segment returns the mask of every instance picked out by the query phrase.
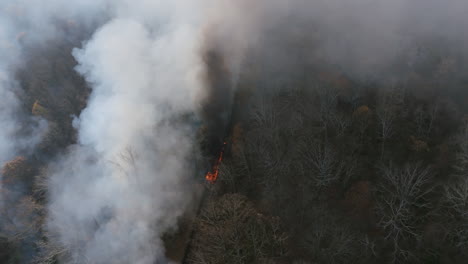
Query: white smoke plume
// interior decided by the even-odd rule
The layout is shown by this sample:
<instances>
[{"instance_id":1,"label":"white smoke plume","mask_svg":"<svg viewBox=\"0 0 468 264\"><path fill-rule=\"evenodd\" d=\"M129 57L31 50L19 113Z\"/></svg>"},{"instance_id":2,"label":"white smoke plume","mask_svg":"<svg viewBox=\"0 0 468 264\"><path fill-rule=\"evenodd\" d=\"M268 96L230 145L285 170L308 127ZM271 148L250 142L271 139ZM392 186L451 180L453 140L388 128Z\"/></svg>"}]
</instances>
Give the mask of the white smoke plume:
<instances>
[{"instance_id":1,"label":"white smoke plume","mask_svg":"<svg viewBox=\"0 0 468 264\"><path fill-rule=\"evenodd\" d=\"M0 165L17 155L29 151L39 142L41 133L44 127L44 123L38 123L33 120L29 119L21 112L20 103L17 96L21 91L18 83L14 78L14 73L17 66L20 61L21 49L20 39L21 35L21 31L15 31L16 28L9 16L11 14L5 10L0 8L0 97L2 101L0 105L0 142ZM28 125L34 124L31 131L24 131Z\"/></svg>"},{"instance_id":2,"label":"white smoke plume","mask_svg":"<svg viewBox=\"0 0 468 264\"><path fill-rule=\"evenodd\" d=\"M152 263L156 260L164 262L164 250L161 240L162 234L168 229L176 226L178 217L183 213L190 199L190 177L195 172L191 167L194 129L189 122L177 120L195 109L193 97L200 88L199 76L201 64L197 56L198 30L190 20L177 21L178 14L175 6L167 7L162 4L155 6L144 6L132 4L131 10L118 9L116 17L97 30L92 38L80 49L75 49L73 54L79 63L77 70L83 75L93 88L88 104L75 123L79 136L79 145L73 147L53 170L50 183L49 230L69 252L64 261L78 262L88 259L95 263ZM160 16L147 16L140 14L152 9L162 12Z\"/></svg>"},{"instance_id":3,"label":"white smoke plume","mask_svg":"<svg viewBox=\"0 0 468 264\"><path fill-rule=\"evenodd\" d=\"M76 1L49 0L45 1L35 0L6 0L0 2L0 95L2 99L0 106L0 152L0 165L17 155L28 155L39 142L47 129L46 121L30 116L29 109L22 109L21 103L18 98L23 92L20 82L16 79L15 72L23 66L28 52L34 47L47 45L48 41L67 37L60 31L61 23L77 21L84 27L89 27L103 19L96 14L102 15L105 5L105 1L92 1L88 0Z\"/></svg>"}]
</instances>

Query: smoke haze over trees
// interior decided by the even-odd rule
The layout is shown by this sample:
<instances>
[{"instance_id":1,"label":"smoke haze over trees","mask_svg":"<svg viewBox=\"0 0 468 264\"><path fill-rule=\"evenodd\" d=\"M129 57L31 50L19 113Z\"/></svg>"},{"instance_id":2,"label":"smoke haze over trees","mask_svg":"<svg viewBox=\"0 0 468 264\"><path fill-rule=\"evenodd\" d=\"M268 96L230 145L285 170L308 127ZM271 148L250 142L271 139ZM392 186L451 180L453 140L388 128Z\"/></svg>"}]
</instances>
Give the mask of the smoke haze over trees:
<instances>
[{"instance_id":1,"label":"smoke haze over trees","mask_svg":"<svg viewBox=\"0 0 468 264\"><path fill-rule=\"evenodd\" d=\"M239 0L79 0L4 0L0 6L0 263L166 263L181 261L170 257L170 237L191 233L183 258L184 263L464 263L468 255L468 143L467 72L468 60L468 5L467 1L405 0ZM222 151L224 156L216 183L205 183L203 177Z\"/></svg>"}]
</instances>

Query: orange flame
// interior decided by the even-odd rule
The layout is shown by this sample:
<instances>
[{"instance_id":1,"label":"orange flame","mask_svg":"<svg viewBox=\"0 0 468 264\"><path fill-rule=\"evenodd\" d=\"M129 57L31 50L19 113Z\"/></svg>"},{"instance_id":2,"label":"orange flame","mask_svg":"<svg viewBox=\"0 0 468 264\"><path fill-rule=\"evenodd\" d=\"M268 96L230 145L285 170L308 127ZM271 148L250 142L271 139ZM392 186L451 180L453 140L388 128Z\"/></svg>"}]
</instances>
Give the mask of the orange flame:
<instances>
[{"instance_id":1,"label":"orange flame","mask_svg":"<svg viewBox=\"0 0 468 264\"><path fill-rule=\"evenodd\" d=\"M218 158L216 162L213 166L211 171L206 174L205 178L208 182L213 183L217 180L219 173L219 167L223 159L224 149L224 148L227 143L225 142L224 141L222 149Z\"/></svg>"}]
</instances>

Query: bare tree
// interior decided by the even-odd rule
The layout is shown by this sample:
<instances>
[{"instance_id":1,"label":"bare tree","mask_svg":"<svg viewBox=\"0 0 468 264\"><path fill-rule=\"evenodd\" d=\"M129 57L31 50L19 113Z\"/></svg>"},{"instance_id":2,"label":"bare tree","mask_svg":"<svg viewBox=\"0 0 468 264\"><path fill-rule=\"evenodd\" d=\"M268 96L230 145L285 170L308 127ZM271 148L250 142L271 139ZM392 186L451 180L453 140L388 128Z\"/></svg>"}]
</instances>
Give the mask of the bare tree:
<instances>
[{"instance_id":1,"label":"bare tree","mask_svg":"<svg viewBox=\"0 0 468 264\"><path fill-rule=\"evenodd\" d=\"M425 135L426 114L422 106L418 106L415 111L414 114L414 120L416 127L416 136L420 138L421 137Z\"/></svg>"},{"instance_id":2,"label":"bare tree","mask_svg":"<svg viewBox=\"0 0 468 264\"><path fill-rule=\"evenodd\" d=\"M445 186L444 200L447 210L447 214L450 226L449 232L449 236L452 240L452 243L458 248L464 250L468 249L468 122L466 122L462 128L456 139L457 141L458 150L456 154L456 162L454 166L455 172L455 181Z\"/></svg>"},{"instance_id":3,"label":"bare tree","mask_svg":"<svg viewBox=\"0 0 468 264\"><path fill-rule=\"evenodd\" d=\"M263 130L273 130L273 131L277 128L278 124L278 119L277 114L272 107L272 102L268 99L266 95L262 95L252 113L251 120L254 126Z\"/></svg>"},{"instance_id":4,"label":"bare tree","mask_svg":"<svg viewBox=\"0 0 468 264\"><path fill-rule=\"evenodd\" d=\"M381 216L378 225L386 231L385 240L390 241L392 246L391 259L391 263L398 263L406 261L411 257L410 253L405 247L407 241L418 237L416 222L414 212L409 204L405 201L399 200L395 197L384 197L377 203L377 213Z\"/></svg>"},{"instance_id":5,"label":"bare tree","mask_svg":"<svg viewBox=\"0 0 468 264\"><path fill-rule=\"evenodd\" d=\"M63 260L72 261L69 257L70 252L69 249L62 244L58 243L59 238L51 235L47 230L44 234L45 237L47 237L47 240L43 239L37 242L37 246L39 251L33 263L38 264L53 264L59 262L59 260Z\"/></svg>"},{"instance_id":6,"label":"bare tree","mask_svg":"<svg viewBox=\"0 0 468 264\"><path fill-rule=\"evenodd\" d=\"M48 198L47 197L48 185L49 184L48 179L49 181L48 175L48 171L47 167L44 167L39 169L39 171L34 178L33 193L34 197L39 200Z\"/></svg>"},{"instance_id":7,"label":"bare tree","mask_svg":"<svg viewBox=\"0 0 468 264\"><path fill-rule=\"evenodd\" d=\"M359 144L361 145L363 141L365 132L366 132L370 124L372 113L370 109L367 105L363 105L359 107L353 112L353 121L352 123L356 126L359 133Z\"/></svg>"},{"instance_id":8,"label":"bare tree","mask_svg":"<svg viewBox=\"0 0 468 264\"><path fill-rule=\"evenodd\" d=\"M322 85L315 85L315 89L319 103L319 118L325 132L326 141L328 137L328 129L330 124L333 120L334 115L335 115L338 98L338 92L331 87L326 86Z\"/></svg>"},{"instance_id":9,"label":"bare tree","mask_svg":"<svg viewBox=\"0 0 468 264\"><path fill-rule=\"evenodd\" d=\"M427 126L426 133L428 135L430 134L433 128L435 120L437 119L437 115L439 114L440 105L440 101L436 99L434 103L430 105L428 115L429 113L429 122Z\"/></svg>"},{"instance_id":10,"label":"bare tree","mask_svg":"<svg viewBox=\"0 0 468 264\"><path fill-rule=\"evenodd\" d=\"M449 232L449 236L455 246L461 250L468 250L468 177L464 176L466 177L452 183L445 187L444 198L444 202L448 213L445 215L449 218L448 224L450 225Z\"/></svg>"},{"instance_id":11,"label":"bare tree","mask_svg":"<svg viewBox=\"0 0 468 264\"><path fill-rule=\"evenodd\" d=\"M360 257L358 251L358 247L361 246L358 235L354 234L346 225L327 212L325 208L317 207L309 211L309 226L303 230L304 234L301 240L301 246L310 254L313 261L312 263L357 263Z\"/></svg>"},{"instance_id":12,"label":"bare tree","mask_svg":"<svg viewBox=\"0 0 468 264\"><path fill-rule=\"evenodd\" d=\"M429 105L426 109L421 106L417 107L414 113L416 127L417 129L417 135L418 137L427 136L432 132L434 125L435 122L440 111L441 102L439 100L435 100L432 104Z\"/></svg>"},{"instance_id":13,"label":"bare tree","mask_svg":"<svg viewBox=\"0 0 468 264\"><path fill-rule=\"evenodd\" d=\"M456 139L457 145L459 149L458 150L456 154L456 160L455 169L458 175L460 175L464 178L468 173L468 122L466 122L459 133Z\"/></svg>"},{"instance_id":14,"label":"bare tree","mask_svg":"<svg viewBox=\"0 0 468 264\"><path fill-rule=\"evenodd\" d=\"M306 176L310 184L316 187L323 187L328 186L332 183L338 180L342 174L345 170L345 163L339 158L337 154L328 143L323 144L315 142L305 147L307 148L304 152L304 157L308 162L307 168L309 172Z\"/></svg>"},{"instance_id":15,"label":"bare tree","mask_svg":"<svg viewBox=\"0 0 468 264\"><path fill-rule=\"evenodd\" d=\"M394 97L396 97L393 92L389 93L385 93L380 97L376 111L377 118L378 124L378 135L381 141L382 141L381 146L381 153L380 158L382 159L384 155L386 141L393 135L394 131L395 110L394 109L395 102L399 99Z\"/></svg>"},{"instance_id":16,"label":"bare tree","mask_svg":"<svg viewBox=\"0 0 468 264\"><path fill-rule=\"evenodd\" d=\"M377 244L375 240L371 239L368 235L366 235L360 239L360 242L363 247L364 245L364 255L366 259L371 259L378 256L377 250L376 248Z\"/></svg>"},{"instance_id":17,"label":"bare tree","mask_svg":"<svg viewBox=\"0 0 468 264\"><path fill-rule=\"evenodd\" d=\"M1 190L4 200L1 202L5 203L0 207L0 215L2 216L0 220L0 235L7 237L11 241L19 242L31 236L39 231L41 222L40 213L41 215L43 209L31 196L25 196L17 197L6 189ZM10 198L6 198L6 196L11 196Z\"/></svg>"},{"instance_id":18,"label":"bare tree","mask_svg":"<svg viewBox=\"0 0 468 264\"><path fill-rule=\"evenodd\" d=\"M395 117L395 115L393 111L390 106L386 105L382 105L377 108L377 118L379 126L378 132L380 140L381 139L382 140L380 152L380 159L382 159L384 154L385 148L385 143L393 134L393 124Z\"/></svg>"},{"instance_id":19,"label":"bare tree","mask_svg":"<svg viewBox=\"0 0 468 264\"><path fill-rule=\"evenodd\" d=\"M255 166L257 170L269 175L275 175L281 168L284 163L283 157L285 153L280 137L280 127L278 114L272 107L271 101L264 95L260 99L260 101L253 112L251 119L251 121L253 128L246 136L247 141L245 142L244 155L255 161L250 168ZM245 164L247 159L244 159Z\"/></svg>"},{"instance_id":20,"label":"bare tree","mask_svg":"<svg viewBox=\"0 0 468 264\"><path fill-rule=\"evenodd\" d=\"M337 135L340 136L344 135L347 129L351 126L352 122L352 119L342 114L337 113L332 116L332 123L335 128L337 132Z\"/></svg>"},{"instance_id":21,"label":"bare tree","mask_svg":"<svg viewBox=\"0 0 468 264\"><path fill-rule=\"evenodd\" d=\"M458 147L458 149L455 155L456 159L454 166L454 177L453 181L444 186L443 204L444 206L442 212L446 220L446 223L448 239L452 245L462 251L468 250L468 122L465 122L460 131L455 139Z\"/></svg>"},{"instance_id":22,"label":"bare tree","mask_svg":"<svg viewBox=\"0 0 468 264\"><path fill-rule=\"evenodd\" d=\"M381 166L379 170L382 180L377 187L378 196L376 208L377 213L380 217L378 225L385 230L386 234L385 239L391 243L393 250L391 255L392 263L398 263L408 261L413 257L411 252L407 248L408 243L419 237L418 224L420 217L416 217L416 210L423 208L427 208L431 205L428 200L428 196L433 189L430 183L432 176L429 168L417 163L415 164L407 164L402 167L396 167L391 164L387 166Z\"/></svg>"},{"instance_id":23,"label":"bare tree","mask_svg":"<svg viewBox=\"0 0 468 264\"><path fill-rule=\"evenodd\" d=\"M431 186L432 173L431 172L430 167L426 167L418 163L410 163L412 164L407 164L401 167L397 167L392 164L385 166L380 166L379 170L383 180L379 186L380 191L387 196L393 196L400 200L402 200L411 205L419 207L425 207L429 206L427 199L427 195L433 190L434 186Z\"/></svg>"},{"instance_id":24,"label":"bare tree","mask_svg":"<svg viewBox=\"0 0 468 264\"><path fill-rule=\"evenodd\" d=\"M220 174L219 181L221 182L227 187L229 191L236 192L237 192L237 181L238 176L235 169L234 165L230 162L224 161L226 162L221 163L219 167L219 176Z\"/></svg>"},{"instance_id":25,"label":"bare tree","mask_svg":"<svg viewBox=\"0 0 468 264\"><path fill-rule=\"evenodd\" d=\"M202 211L197 221L195 237L193 243L194 247L189 254L190 263L250 263L267 258L284 255L286 253L284 246L287 238L286 234L282 231L279 225L279 219L266 216L259 213L254 208L252 203L248 201L246 197L238 194L228 194L215 201L210 201Z\"/></svg>"},{"instance_id":26,"label":"bare tree","mask_svg":"<svg viewBox=\"0 0 468 264\"><path fill-rule=\"evenodd\" d=\"M261 127L259 122L254 122L254 129L249 132L246 136L246 141L244 145L243 152L236 156L236 161L239 161L241 166L249 176L253 175L257 176L256 181L260 183L263 187L268 186L269 190L277 187L282 188L279 183L281 178L288 174L291 163L291 158L288 154L289 149L287 140L282 136L280 125L276 123L278 119L275 113L275 117L268 120L275 121L266 127Z\"/></svg>"},{"instance_id":27,"label":"bare tree","mask_svg":"<svg viewBox=\"0 0 468 264\"><path fill-rule=\"evenodd\" d=\"M119 154L115 160L108 162L114 166L123 173L124 173L127 179L133 180L136 187L140 189L143 187L140 181L139 177L138 160L138 156L136 152L131 146L125 148L125 150Z\"/></svg>"}]
</instances>

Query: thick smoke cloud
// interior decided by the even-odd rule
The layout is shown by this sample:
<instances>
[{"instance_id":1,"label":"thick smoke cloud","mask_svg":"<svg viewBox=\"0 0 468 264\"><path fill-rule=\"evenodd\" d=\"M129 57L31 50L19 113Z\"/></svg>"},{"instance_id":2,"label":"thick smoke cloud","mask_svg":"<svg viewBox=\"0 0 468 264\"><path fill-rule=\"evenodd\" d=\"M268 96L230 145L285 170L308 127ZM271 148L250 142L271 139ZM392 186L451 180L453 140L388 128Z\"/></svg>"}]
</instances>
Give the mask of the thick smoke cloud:
<instances>
[{"instance_id":1,"label":"thick smoke cloud","mask_svg":"<svg viewBox=\"0 0 468 264\"><path fill-rule=\"evenodd\" d=\"M24 124L33 123L32 120L28 120L21 112L20 103L16 95L21 92L20 88L13 76L15 68L18 63L21 52L18 34L8 17L3 16L4 10L0 11L0 50L2 51L0 54L0 96L2 99L0 106L0 137L0 161L2 164L12 158L16 155L29 150L39 142L41 132L33 127L33 131L25 131Z\"/></svg>"},{"instance_id":2,"label":"thick smoke cloud","mask_svg":"<svg viewBox=\"0 0 468 264\"><path fill-rule=\"evenodd\" d=\"M189 122L178 120L194 111L194 95L200 87L198 79L200 65L196 50L198 38L196 28L189 24L173 24L172 17L162 19L154 27L147 21L132 17L132 13L112 20L99 29L82 49L75 49L74 55L79 63L77 70L83 75L93 88L87 107L75 122L79 135L79 145L71 148L69 154L57 164L51 176L51 194L49 232L56 235L61 243L71 253L63 260L74 261L91 258L94 263L152 263L163 258L164 250L160 238L165 231L176 226L178 217L183 213L190 199L189 185L193 170L190 163L193 146L193 128Z\"/></svg>"},{"instance_id":3,"label":"thick smoke cloud","mask_svg":"<svg viewBox=\"0 0 468 264\"><path fill-rule=\"evenodd\" d=\"M30 51L36 47L47 45L48 41L71 37L64 34L62 29L64 23L73 23L78 20L83 28L90 27L103 19L96 14L103 15L102 11L105 5L105 1L76 1L72 3L68 1L55 0L41 1L37 0L29 1L22 0L14 1L7 0L0 3L0 94L2 101L0 108L0 154L0 162L4 162L17 155L22 155L30 153L41 139L47 128L46 121L30 117L29 109L24 109L18 97L23 93L20 83L15 77L15 73L23 64Z\"/></svg>"},{"instance_id":4,"label":"thick smoke cloud","mask_svg":"<svg viewBox=\"0 0 468 264\"><path fill-rule=\"evenodd\" d=\"M211 1L205 6L207 19L203 20L199 53L203 64L203 70L201 77L204 88L198 98L201 105L199 112L205 126L209 149L206 151L211 155L217 155L226 135L231 115L233 99L244 57L248 49L256 44L256 40L260 35L259 22L262 18L262 12L260 2L238 1Z\"/></svg>"},{"instance_id":5,"label":"thick smoke cloud","mask_svg":"<svg viewBox=\"0 0 468 264\"><path fill-rule=\"evenodd\" d=\"M446 46L449 54L465 56L463 47L467 44L468 6L465 1L407 0L388 1L380 0L259 0L253 1L217 0L168 0L66 1L62 0L2 1L0 9L0 95L3 101L0 108L0 161L4 162L19 153L32 148L39 140L44 124L36 120L25 122L33 125L23 133L25 121L17 95L22 90L14 76L14 71L30 48L58 39L71 37L59 29L62 23L75 23L94 32L92 37L74 50L73 54L79 64L76 69L93 88L87 106L74 123L78 133L78 144L70 147L65 155L50 165L47 230L54 242L66 249L68 254L62 257L64 262L87 260L93 263L150 263L163 259L164 250L160 237L168 228L174 227L190 198L189 181L195 129L186 118L195 112L204 121L215 144L220 144L230 117L234 94L240 74L247 63L258 64L261 79L268 87L282 84L281 75L298 71L298 65L321 62L335 66L353 77L384 76L390 78L395 72L395 62L402 53L415 55L397 68L411 67L423 58L429 39Z\"/></svg>"},{"instance_id":6,"label":"thick smoke cloud","mask_svg":"<svg viewBox=\"0 0 468 264\"><path fill-rule=\"evenodd\" d=\"M41 137L47 126L45 121L39 119L26 117L21 112L18 100L14 92L16 84L7 77L3 77L6 79L0 80L0 96L4 101L0 107L0 126L2 127L2 131L0 134L0 161L2 164L7 161L20 154L29 154L33 147L40 142Z\"/></svg>"},{"instance_id":7,"label":"thick smoke cloud","mask_svg":"<svg viewBox=\"0 0 468 264\"><path fill-rule=\"evenodd\" d=\"M296 71L296 63L311 64L330 64L354 78L365 79L370 78L386 81L398 74L398 69L403 71L422 61L433 48L445 48L448 55L466 57L467 28L468 20L462 13L466 12L468 7L465 1L456 0L447 2L417 0L413 1L407 0L388 1L382 0L355 0L351 1L337 0L312 0L291 0L286 6L278 1L268 2L260 1L264 19L257 20L260 36L253 36L260 40L256 50L257 55L264 61L266 70L271 72L279 68L283 71ZM404 64L397 60L406 57Z\"/></svg>"}]
</instances>

